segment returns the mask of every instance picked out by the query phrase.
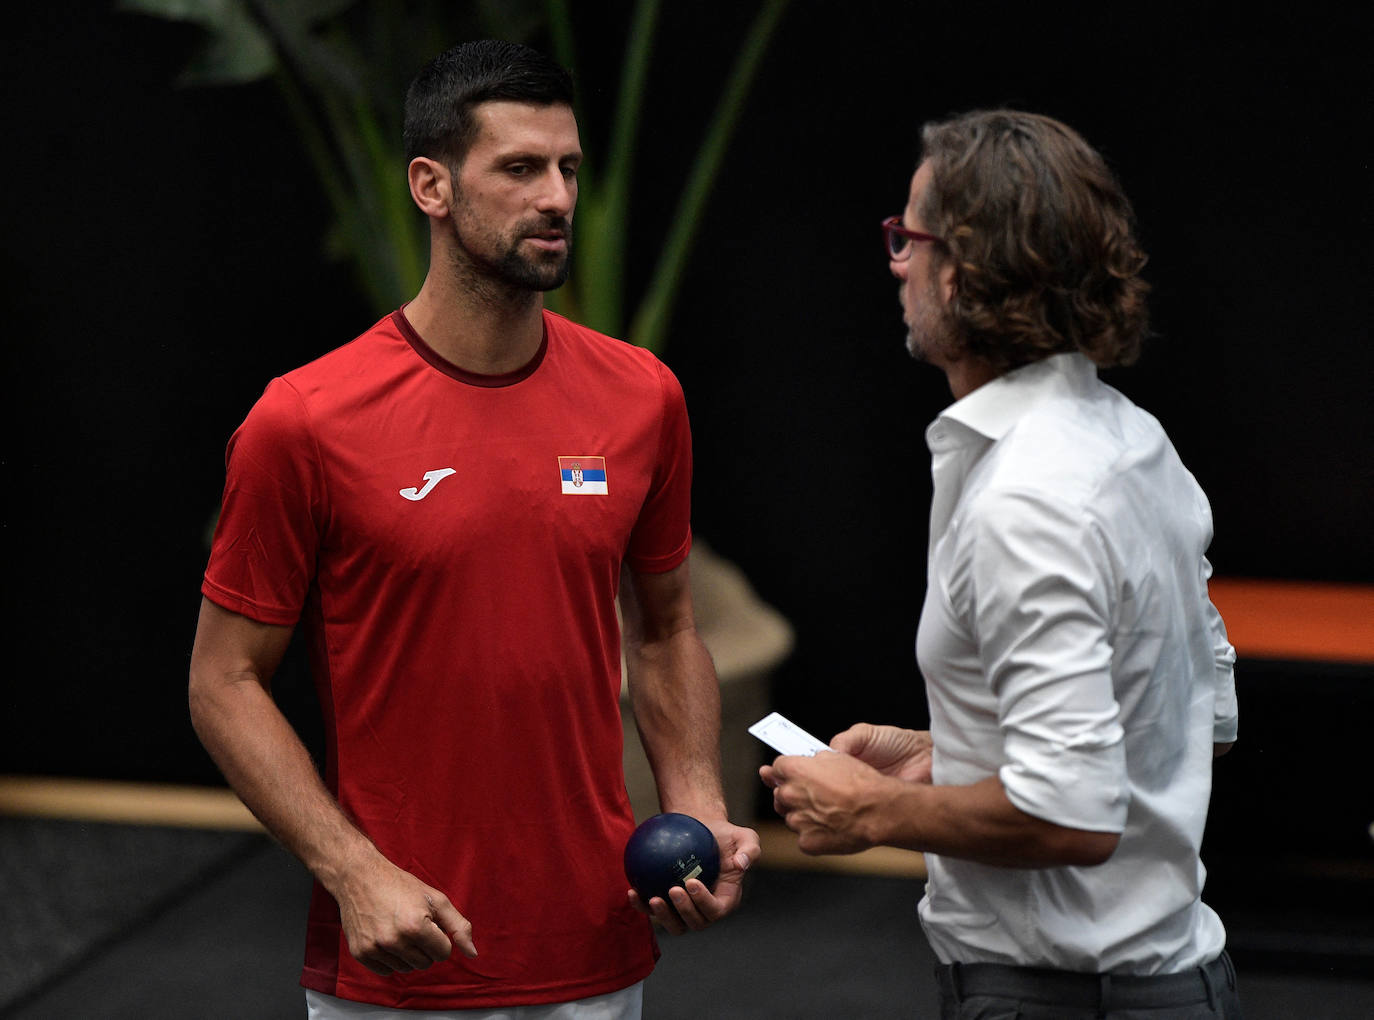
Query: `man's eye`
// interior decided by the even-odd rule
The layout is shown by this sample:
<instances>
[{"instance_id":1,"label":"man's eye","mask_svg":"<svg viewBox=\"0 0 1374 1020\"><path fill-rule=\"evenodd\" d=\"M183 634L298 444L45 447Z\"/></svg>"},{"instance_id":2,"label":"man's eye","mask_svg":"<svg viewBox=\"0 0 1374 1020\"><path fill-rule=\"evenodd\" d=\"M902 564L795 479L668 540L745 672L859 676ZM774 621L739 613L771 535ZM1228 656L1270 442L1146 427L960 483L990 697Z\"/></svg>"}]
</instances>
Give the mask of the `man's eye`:
<instances>
[{"instance_id":1,"label":"man's eye","mask_svg":"<svg viewBox=\"0 0 1374 1020\"><path fill-rule=\"evenodd\" d=\"M565 166L561 168L564 177L571 180L576 178L577 174L577 167L573 166Z\"/></svg>"},{"instance_id":2,"label":"man's eye","mask_svg":"<svg viewBox=\"0 0 1374 1020\"><path fill-rule=\"evenodd\" d=\"M508 172L513 176L522 176L527 175L530 171L530 166L523 164L518 164L508 167Z\"/></svg>"}]
</instances>

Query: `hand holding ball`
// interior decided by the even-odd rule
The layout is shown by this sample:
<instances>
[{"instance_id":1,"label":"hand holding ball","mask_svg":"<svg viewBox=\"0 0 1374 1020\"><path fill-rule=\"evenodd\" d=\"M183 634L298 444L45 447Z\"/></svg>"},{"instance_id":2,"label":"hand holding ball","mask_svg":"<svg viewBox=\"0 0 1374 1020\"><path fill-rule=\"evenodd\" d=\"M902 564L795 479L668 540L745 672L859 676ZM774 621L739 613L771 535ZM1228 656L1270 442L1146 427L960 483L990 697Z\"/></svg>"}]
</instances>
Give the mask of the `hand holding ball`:
<instances>
[{"instance_id":1,"label":"hand holding ball","mask_svg":"<svg viewBox=\"0 0 1374 1020\"><path fill-rule=\"evenodd\" d=\"M719 875L720 861L716 840L709 828L693 817L677 813L664 813L650 817L637 828L627 843L624 855L625 872L631 886L646 904L655 896L668 901L668 891L674 886L684 886L687 879L696 878L711 889Z\"/></svg>"}]
</instances>

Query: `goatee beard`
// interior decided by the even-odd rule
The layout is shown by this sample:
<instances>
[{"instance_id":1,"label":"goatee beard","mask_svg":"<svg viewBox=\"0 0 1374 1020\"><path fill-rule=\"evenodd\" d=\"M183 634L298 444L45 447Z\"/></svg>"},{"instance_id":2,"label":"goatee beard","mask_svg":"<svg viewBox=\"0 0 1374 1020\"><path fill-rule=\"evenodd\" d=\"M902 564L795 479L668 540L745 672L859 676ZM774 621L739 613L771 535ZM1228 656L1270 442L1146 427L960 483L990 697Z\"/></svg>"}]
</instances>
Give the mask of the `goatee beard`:
<instances>
[{"instance_id":1,"label":"goatee beard","mask_svg":"<svg viewBox=\"0 0 1374 1020\"><path fill-rule=\"evenodd\" d=\"M556 262L534 261L522 255L516 249L510 249L493 268L497 276L505 283L515 287L536 291L547 291L556 289L565 283L570 273L570 252L562 254Z\"/></svg>"},{"instance_id":2,"label":"goatee beard","mask_svg":"<svg viewBox=\"0 0 1374 1020\"><path fill-rule=\"evenodd\" d=\"M468 288L487 294L505 293L508 298L556 289L569 277L572 240L572 223L565 216L521 225L510 242L497 255L492 244L484 246L493 254L482 255L478 245L466 243L461 232L461 225L454 219L453 232L455 243L452 253L453 267ZM562 253L539 250L533 255L522 252L521 247L525 240L549 232L558 232L566 243Z\"/></svg>"},{"instance_id":3,"label":"goatee beard","mask_svg":"<svg viewBox=\"0 0 1374 1020\"><path fill-rule=\"evenodd\" d=\"M573 236L571 221L564 217L558 217L522 230L513 246L508 249L495 268L500 276L508 283L539 291L553 290L563 285L570 273L570 260ZM531 258L521 254L520 247L524 240L553 230L561 234L565 242L565 250L559 255L550 254L545 258Z\"/></svg>"}]
</instances>

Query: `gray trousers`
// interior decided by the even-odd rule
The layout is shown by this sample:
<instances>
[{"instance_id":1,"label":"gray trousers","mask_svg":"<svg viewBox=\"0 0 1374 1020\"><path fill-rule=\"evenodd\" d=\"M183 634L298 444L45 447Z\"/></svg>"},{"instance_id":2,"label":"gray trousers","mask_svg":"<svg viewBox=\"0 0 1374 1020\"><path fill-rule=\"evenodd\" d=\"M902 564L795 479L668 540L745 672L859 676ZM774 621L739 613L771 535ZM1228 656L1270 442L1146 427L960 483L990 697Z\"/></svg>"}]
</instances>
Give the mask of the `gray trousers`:
<instances>
[{"instance_id":1,"label":"gray trousers","mask_svg":"<svg viewBox=\"0 0 1374 1020\"><path fill-rule=\"evenodd\" d=\"M985 964L938 965L935 971L940 990L941 1020L1205 1020L1242 1020L1235 970L1224 951L1218 958L1205 965L1181 973L1148 977L1118 976Z\"/></svg>"}]
</instances>

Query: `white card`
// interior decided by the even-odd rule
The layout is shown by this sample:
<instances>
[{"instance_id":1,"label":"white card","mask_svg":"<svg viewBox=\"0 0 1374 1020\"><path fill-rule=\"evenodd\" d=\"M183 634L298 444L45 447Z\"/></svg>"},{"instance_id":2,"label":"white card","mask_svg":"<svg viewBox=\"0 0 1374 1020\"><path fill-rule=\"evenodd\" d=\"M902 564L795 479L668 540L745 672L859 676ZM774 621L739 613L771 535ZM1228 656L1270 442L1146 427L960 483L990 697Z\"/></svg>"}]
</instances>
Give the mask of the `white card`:
<instances>
[{"instance_id":1,"label":"white card","mask_svg":"<svg viewBox=\"0 0 1374 1020\"><path fill-rule=\"evenodd\" d=\"M820 751L829 750L827 745L777 712L773 712L750 727L747 731L783 755L813 756Z\"/></svg>"}]
</instances>

